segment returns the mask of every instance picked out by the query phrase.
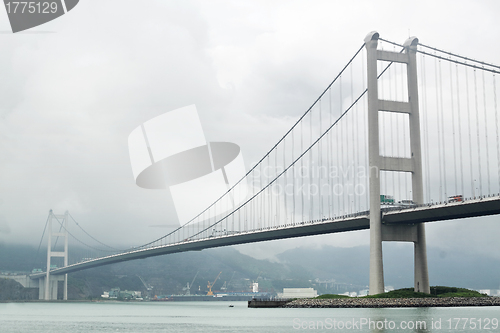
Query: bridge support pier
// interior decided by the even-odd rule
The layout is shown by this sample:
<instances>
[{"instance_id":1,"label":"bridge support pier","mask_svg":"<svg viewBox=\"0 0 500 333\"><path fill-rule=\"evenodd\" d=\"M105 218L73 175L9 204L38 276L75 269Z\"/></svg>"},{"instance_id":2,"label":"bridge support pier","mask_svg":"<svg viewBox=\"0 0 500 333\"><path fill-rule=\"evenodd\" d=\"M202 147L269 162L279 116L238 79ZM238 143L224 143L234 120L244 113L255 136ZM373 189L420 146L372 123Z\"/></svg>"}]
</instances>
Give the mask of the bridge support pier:
<instances>
[{"instance_id":1,"label":"bridge support pier","mask_svg":"<svg viewBox=\"0 0 500 333\"><path fill-rule=\"evenodd\" d=\"M414 285L415 291L419 292L430 293L430 287L428 274L427 257L426 249L425 228L425 224L417 224L417 240L414 244Z\"/></svg>"},{"instance_id":2,"label":"bridge support pier","mask_svg":"<svg viewBox=\"0 0 500 333\"><path fill-rule=\"evenodd\" d=\"M63 275L56 275L58 276L51 275L48 280L48 284L46 277L43 277L39 279L39 300L57 300L58 290L58 282L61 281L65 281ZM47 288L48 285L48 290Z\"/></svg>"},{"instance_id":3,"label":"bridge support pier","mask_svg":"<svg viewBox=\"0 0 500 333\"><path fill-rule=\"evenodd\" d=\"M382 241L413 242L414 244L414 290L418 292L423 292L430 293L430 289L428 277L427 258L426 252L425 231L425 224L405 225L392 225L382 224Z\"/></svg>"},{"instance_id":4,"label":"bridge support pier","mask_svg":"<svg viewBox=\"0 0 500 333\"><path fill-rule=\"evenodd\" d=\"M405 49L404 53L377 50L379 36L378 32L371 32L365 38L365 45L367 52L368 115L369 178L370 211L370 294L378 294L384 292L382 241L412 241L414 245L414 277L415 291L430 293L428 274L425 235L425 226L421 224L415 225L391 226L383 225L381 209L380 171L409 172L412 176L412 201L416 204L422 204L424 200L423 195L422 165L418 97L418 89L416 55L416 48L418 44L418 39L414 37L410 38L404 43ZM379 119L379 111L400 113L408 115L409 121L410 144L411 154L409 158L405 156L395 157L380 156ZM377 65L379 60L406 64L407 72L408 100L403 102L380 99L378 91L378 76Z\"/></svg>"}]
</instances>

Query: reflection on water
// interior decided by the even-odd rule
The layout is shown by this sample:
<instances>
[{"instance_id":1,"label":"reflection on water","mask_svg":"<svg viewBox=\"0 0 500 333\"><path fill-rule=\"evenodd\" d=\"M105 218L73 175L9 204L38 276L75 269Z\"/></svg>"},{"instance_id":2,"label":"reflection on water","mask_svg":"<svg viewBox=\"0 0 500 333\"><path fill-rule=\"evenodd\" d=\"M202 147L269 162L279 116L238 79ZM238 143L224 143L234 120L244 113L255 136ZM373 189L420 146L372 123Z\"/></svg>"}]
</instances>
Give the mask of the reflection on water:
<instances>
[{"instance_id":1,"label":"reflection on water","mask_svg":"<svg viewBox=\"0 0 500 333\"><path fill-rule=\"evenodd\" d=\"M100 332L200 332L206 333L217 332L283 332L306 331L320 332L343 331L368 332L443 332L498 331L499 307L439 308L354 309L249 309L246 302L233 302L234 307L229 307L230 302L155 302L133 303L122 302L48 303L6 303L0 304L0 332L5 333L15 332L60 333L73 332L77 333Z\"/></svg>"}]
</instances>

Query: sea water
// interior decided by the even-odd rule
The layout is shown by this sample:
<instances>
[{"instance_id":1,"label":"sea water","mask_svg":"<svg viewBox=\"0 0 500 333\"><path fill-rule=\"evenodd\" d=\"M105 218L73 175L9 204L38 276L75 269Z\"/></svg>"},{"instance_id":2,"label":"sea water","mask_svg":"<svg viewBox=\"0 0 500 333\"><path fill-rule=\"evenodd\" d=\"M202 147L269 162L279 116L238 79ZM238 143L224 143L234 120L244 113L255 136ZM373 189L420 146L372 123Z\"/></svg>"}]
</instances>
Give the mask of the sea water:
<instances>
[{"instance_id":1,"label":"sea water","mask_svg":"<svg viewBox=\"0 0 500 333\"><path fill-rule=\"evenodd\" d=\"M128 332L201 332L205 333L218 332L330 332L334 331L377 332L499 332L500 307L421 308L389 308L375 309L295 308L291 309L277 308L248 308L246 302L75 302L29 302L25 303L0 303L0 333L23 332L50 333Z\"/></svg>"}]
</instances>

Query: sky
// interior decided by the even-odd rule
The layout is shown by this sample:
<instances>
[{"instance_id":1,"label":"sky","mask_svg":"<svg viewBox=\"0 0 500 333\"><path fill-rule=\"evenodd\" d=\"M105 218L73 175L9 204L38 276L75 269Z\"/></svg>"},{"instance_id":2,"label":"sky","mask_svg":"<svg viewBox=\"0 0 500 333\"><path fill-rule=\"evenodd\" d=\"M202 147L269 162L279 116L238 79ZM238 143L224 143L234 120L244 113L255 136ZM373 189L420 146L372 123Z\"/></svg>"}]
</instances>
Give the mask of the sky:
<instances>
[{"instance_id":1,"label":"sky","mask_svg":"<svg viewBox=\"0 0 500 333\"><path fill-rule=\"evenodd\" d=\"M161 114L192 104L196 105L207 141L232 141L240 146L247 168L257 162L312 103L362 44L369 31L378 31L381 37L401 44L410 36L417 36L422 43L488 62L497 63L500 50L498 43L500 1L319 1L178 1L82 0L75 8L62 17L24 32L12 34L5 10L0 10L0 74L0 242L38 245L50 209L61 214L67 210L91 234L105 243L116 245L140 245L172 230L175 213L167 191L141 189L134 182L127 145L128 135L142 123ZM448 251L466 246L479 255L500 257L498 216L427 224L427 244ZM236 246L242 252L260 258L272 258L276 254L294 247L329 245L346 247L369 244L368 230Z\"/></svg>"}]
</instances>

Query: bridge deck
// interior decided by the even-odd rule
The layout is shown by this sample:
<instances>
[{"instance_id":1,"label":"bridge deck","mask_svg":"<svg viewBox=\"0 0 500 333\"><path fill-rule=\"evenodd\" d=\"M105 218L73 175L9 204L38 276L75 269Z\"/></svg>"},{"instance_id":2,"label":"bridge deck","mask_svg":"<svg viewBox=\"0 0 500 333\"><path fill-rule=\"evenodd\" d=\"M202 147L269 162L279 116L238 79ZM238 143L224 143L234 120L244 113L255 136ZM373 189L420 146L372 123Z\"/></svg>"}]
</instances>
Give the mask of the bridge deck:
<instances>
[{"instance_id":1,"label":"bridge deck","mask_svg":"<svg viewBox=\"0 0 500 333\"><path fill-rule=\"evenodd\" d=\"M500 197L490 197L474 199L461 202L446 203L429 205L406 209L395 209L383 213L383 221L386 223L414 223L433 222L492 215L500 214Z\"/></svg>"},{"instance_id":2,"label":"bridge deck","mask_svg":"<svg viewBox=\"0 0 500 333\"><path fill-rule=\"evenodd\" d=\"M69 273L81 270L130 260L141 259L154 256L226 246L239 244L323 234L369 229L369 212L363 212L355 215L340 218L309 222L302 222L283 226L228 235L217 236L199 240L191 240L178 243L137 250L108 256L55 269L50 272L51 276ZM383 223L398 224L409 224L441 221L464 218L500 214L500 196L470 200L462 202L447 203L409 208L394 208L383 211ZM39 273L29 276L34 279L43 277L47 273Z\"/></svg>"}]
</instances>

